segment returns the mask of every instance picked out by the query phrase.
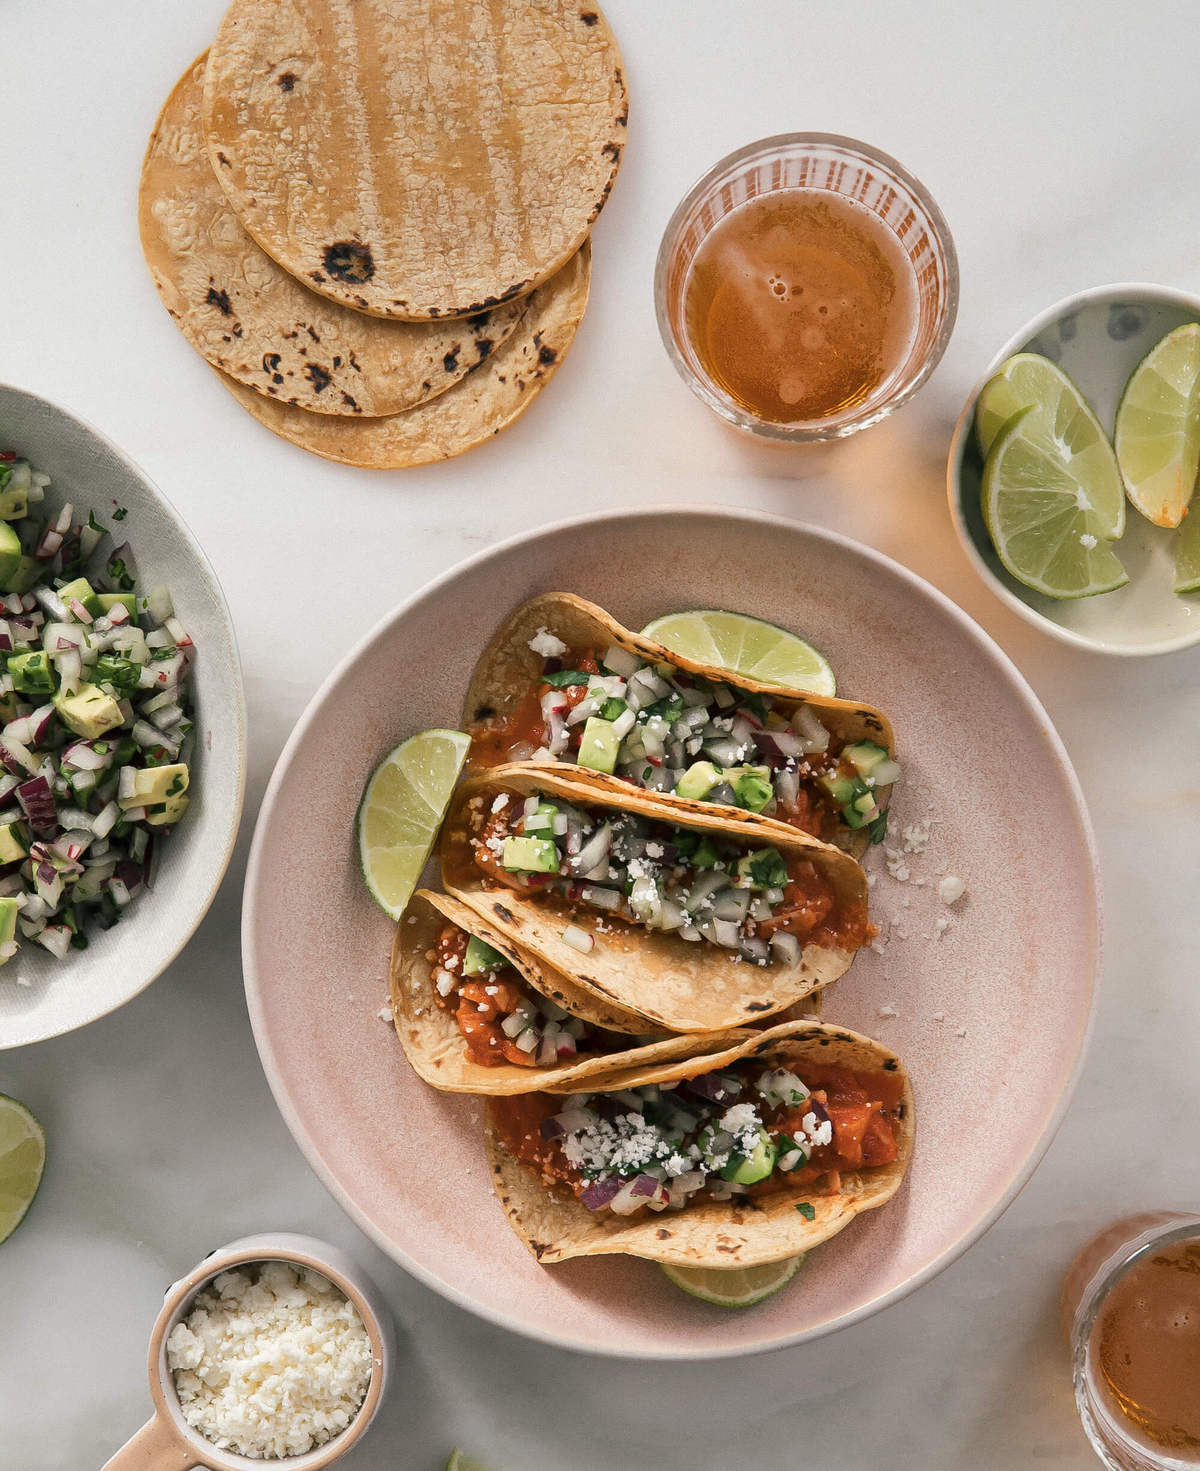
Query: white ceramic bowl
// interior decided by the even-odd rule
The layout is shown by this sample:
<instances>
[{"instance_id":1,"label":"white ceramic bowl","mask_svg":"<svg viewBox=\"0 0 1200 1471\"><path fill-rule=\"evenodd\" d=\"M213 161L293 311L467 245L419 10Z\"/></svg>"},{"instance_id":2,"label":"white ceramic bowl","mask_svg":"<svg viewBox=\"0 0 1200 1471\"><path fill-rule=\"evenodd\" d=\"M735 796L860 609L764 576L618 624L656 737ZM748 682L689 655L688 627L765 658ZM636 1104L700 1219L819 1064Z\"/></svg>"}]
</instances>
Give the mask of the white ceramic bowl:
<instances>
[{"instance_id":1,"label":"white ceramic bowl","mask_svg":"<svg viewBox=\"0 0 1200 1471\"><path fill-rule=\"evenodd\" d=\"M1032 350L1052 359L1074 380L1110 434L1119 398L1133 369L1163 335L1185 322L1200 321L1200 296L1153 284L1129 283L1097 287L1071 295L1034 317L999 349L973 388L959 417L949 453L947 476L950 513L966 553L985 582L1027 622L1076 647L1118 655L1162 654L1200 642L1200 596L1182 597L1173 593L1173 533L1153 526L1130 506L1126 533L1115 548L1130 576L1129 584L1115 592L1077 600L1053 600L1022 585L1003 568L984 525L980 504L981 461L974 435L974 409L978 394L1003 361L1015 353Z\"/></svg>"},{"instance_id":2,"label":"white ceramic bowl","mask_svg":"<svg viewBox=\"0 0 1200 1471\"><path fill-rule=\"evenodd\" d=\"M168 584L179 617L198 648L192 677L197 730L188 816L160 847L153 892L139 896L122 922L108 932L97 931L90 946L59 962L33 943L23 943L17 956L0 968L0 1049L61 1035L107 1014L143 991L180 952L207 911L230 859L239 824L245 786L246 720L241 670L230 614L217 579L200 546L169 502L116 446L70 412L22 389L0 384L0 447L13 449L52 478L47 495L51 507L69 501L79 510L93 509L107 525L117 504L129 510L119 529L132 546L143 582Z\"/></svg>"}]
</instances>

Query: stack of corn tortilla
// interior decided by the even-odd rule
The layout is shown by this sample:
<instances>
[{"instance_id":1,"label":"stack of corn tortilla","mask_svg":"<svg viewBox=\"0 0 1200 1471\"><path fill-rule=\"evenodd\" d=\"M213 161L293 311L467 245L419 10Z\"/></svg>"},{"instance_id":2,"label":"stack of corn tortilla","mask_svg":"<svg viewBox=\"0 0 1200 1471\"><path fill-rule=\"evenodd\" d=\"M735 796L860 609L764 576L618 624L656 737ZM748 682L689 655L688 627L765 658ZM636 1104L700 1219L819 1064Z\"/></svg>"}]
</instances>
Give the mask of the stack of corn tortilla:
<instances>
[{"instance_id":1,"label":"stack of corn tortilla","mask_svg":"<svg viewBox=\"0 0 1200 1471\"><path fill-rule=\"evenodd\" d=\"M622 155L628 106L619 51L599 11L567 0L491 0L487 6L462 6L451 0L234 0L211 47L182 77L159 114L142 169L139 220L143 248L157 289L176 323L242 405L276 434L324 458L369 468L400 468L452 457L494 436L525 409L562 361L586 307L590 277L590 228L609 195Z\"/></svg>"}]
</instances>

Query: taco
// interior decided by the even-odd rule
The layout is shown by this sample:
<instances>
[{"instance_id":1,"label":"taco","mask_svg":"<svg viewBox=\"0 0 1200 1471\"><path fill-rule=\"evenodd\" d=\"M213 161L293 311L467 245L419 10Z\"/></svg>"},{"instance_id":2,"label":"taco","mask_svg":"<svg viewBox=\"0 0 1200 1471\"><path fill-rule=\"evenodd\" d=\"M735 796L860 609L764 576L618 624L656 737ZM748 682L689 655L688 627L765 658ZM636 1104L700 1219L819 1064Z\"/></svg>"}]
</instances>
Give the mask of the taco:
<instances>
[{"instance_id":1,"label":"taco","mask_svg":"<svg viewBox=\"0 0 1200 1471\"><path fill-rule=\"evenodd\" d=\"M898 1189L911 1152L914 1121L909 1082L896 1056L871 1039L830 1025L799 1022L775 1027L724 1052L648 1069L622 1090L561 1095L533 1094L488 1100L487 1145L494 1186L512 1227L542 1264L614 1252L704 1268L746 1267L792 1257L832 1237L860 1213L882 1206Z\"/></svg>"},{"instance_id":2,"label":"taco","mask_svg":"<svg viewBox=\"0 0 1200 1471\"><path fill-rule=\"evenodd\" d=\"M745 1037L744 1031L664 1038L647 1019L601 999L527 955L469 907L451 896L420 890L413 897L396 933L391 966L391 1000L396 1030L412 1067L426 1082L445 1091L490 1094L570 1090L591 1086L622 1086L622 1079L656 1065L727 1047Z\"/></svg>"},{"instance_id":3,"label":"taco","mask_svg":"<svg viewBox=\"0 0 1200 1471\"><path fill-rule=\"evenodd\" d=\"M868 924L865 875L849 855L779 824L768 830L656 800L623 786L617 792L576 782L546 766L528 763L496 768L459 786L442 828L441 855L443 885L525 951L593 993L641 1014L671 1032L712 1032L773 1016L845 972L856 950L874 933Z\"/></svg>"},{"instance_id":4,"label":"taco","mask_svg":"<svg viewBox=\"0 0 1200 1471\"><path fill-rule=\"evenodd\" d=\"M528 759L569 764L573 776L600 786L627 784L680 801L718 806L731 818L754 815L834 843L857 856L884 836L890 788L899 775L890 723L880 711L863 704L775 688L690 660L622 627L600 608L571 594L549 592L524 604L508 617L475 667L463 715L473 739L470 762L477 767Z\"/></svg>"}]
</instances>

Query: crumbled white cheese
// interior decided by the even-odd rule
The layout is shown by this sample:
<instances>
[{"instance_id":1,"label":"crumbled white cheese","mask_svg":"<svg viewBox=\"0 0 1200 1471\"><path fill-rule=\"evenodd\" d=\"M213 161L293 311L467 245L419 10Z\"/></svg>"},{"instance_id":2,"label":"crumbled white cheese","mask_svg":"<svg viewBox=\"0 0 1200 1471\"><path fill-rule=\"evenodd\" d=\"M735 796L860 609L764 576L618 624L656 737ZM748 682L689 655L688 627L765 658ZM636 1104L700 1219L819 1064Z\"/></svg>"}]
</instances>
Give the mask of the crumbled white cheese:
<instances>
[{"instance_id":1,"label":"crumbled white cheese","mask_svg":"<svg viewBox=\"0 0 1200 1471\"><path fill-rule=\"evenodd\" d=\"M189 1315L174 1327L167 1341L167 1357L185 1420L216 1447L255 1459L281 1458L306 1453L339 1435L355 1417L366 1394L372 1371L371 1344L355 1306L321 1274L277 1260L224 1272L194 1298Z\"/></svg>"},{"instance_id":2,"label":"crumbled white cheese","mask_svg":"<svg viewBox=\"0 0 1200 1471\"><path fill-rule=\"evenodd\" d=\"M897 1018L899 1014L895 1005L891 1003L887 1003L878 1009L878 1016L882 1019L890 1019Z\"/></svg>"},{"instance_id":3,"label":"crumbled white cheese","mask_svg":"<svg viewBox=\"0 0 1200 1471\"><path fill-rule=\"evenodd\" d=\"M933 937L936 941L941 938L951 924L951 920L945 916L938 916L935 920Z\"/></svg>"},{"instance_id":4,"label":"crumbled white cheese","mask_svg":"<svg viewBox=\"0 0 1200 1471\"><path fill-rule=\"evenodd\" d=\"M920 854L925 852L929 842L931 834L932 822L928 820L922 823L916 822L906 825L902 830L903 851L907 854Z\"/></svg>"},{"instance_id":5,"label":"crumbled white cheese","mask_svg":"<svg viewBox=\"0 0 1200 1471\"><path fill-rule=\"evenodd\" d=\"M961 878L952 874L947 874L940 881L938 885L938 893L942 903L948 906L954 904L962 897L966 890L966 884Z\"/></svg>"},{"instance_id":6,"label":"crumbled white cheese","mask_svg":"<svg viewBox=\"0 0 1200 1471\"><path fill-rule=\"evenodd\" d=\"M910 876L910 871L904 855L900 850L885 847L885 860L888 873L891 877L899 882L906 882Z\"/></svg>"},{"instance_id":7,"label":"crumbled white cheese","mask_svg":"<svg viewBox=\"0 0 1200 1471\"><path fill-rule=\"evenodd\" d=\"M534 637L529 640L527 646L534 652L545 658L557 658L567 653L568 647L564 642L551 633L543 626L538 629Z\"/></svg>"},{"instance_id":8,"label":"crumbled white cheese","mask_svg":"<svg viewBox=\"0 0 1200 1471\"><path fill-rule=\"evenodd\" d=\"M377 1014L379 1020L390 1023L393 1019L392 1011L390 1005L383 1005Z\"/></svg>"},{"instance_id":9,"label":"crumbled white cheese","mask_svg":"<svg viewBox=\"0 0 1200 1471\"><path fill-rule=\"evenodd\" d=\"M508 806L510 799L509 794L502 792L495 797L491 805L490 811L494 814L501 812Z\"/></svg>"}]
</instances>

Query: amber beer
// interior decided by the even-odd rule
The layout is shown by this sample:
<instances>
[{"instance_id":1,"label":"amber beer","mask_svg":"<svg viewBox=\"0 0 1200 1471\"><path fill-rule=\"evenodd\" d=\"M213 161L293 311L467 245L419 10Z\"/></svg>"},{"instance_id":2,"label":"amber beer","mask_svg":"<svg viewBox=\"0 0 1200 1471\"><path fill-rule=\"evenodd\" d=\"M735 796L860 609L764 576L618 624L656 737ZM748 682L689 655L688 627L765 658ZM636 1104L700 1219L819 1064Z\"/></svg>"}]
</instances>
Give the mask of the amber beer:
<instances>
[{"instance_id":1,"label":"amber beer","mask_svg":"<svg viewBox=\"0 0 1200 1471\"><path fill-rule=\"evenodd\" d=\"M833 192L813 189L787 189L753 197L720 220L697 250L685 291L684 320L699 361L712 381L758 419L783 424L819 420L851 410L876 394L903 363L914 341L917 316L918 287L909 257L893 231L868 208Z\"/></svg>"},{"instance_id":2,"label":"amber beer","mask_svg":"<svg viewBox=\"0 0 1200 1471\"><path fill-rule=\"evenodd\" d=\"M1100 1236L1081 1255L1064 1285L1064 1306L1078 1293L1081 1278L1091 1269L1090 1279L1071 1318L1077 1397L1085 1427L1102 1459L1123 1471L1159 1471L1163 1468L1200 1467L1200 1218L1173 1216L1131 1218Z\"/></svg>"}]
</instances>

